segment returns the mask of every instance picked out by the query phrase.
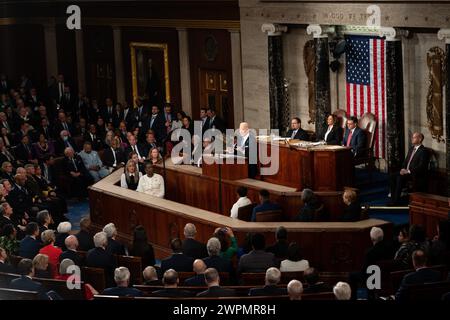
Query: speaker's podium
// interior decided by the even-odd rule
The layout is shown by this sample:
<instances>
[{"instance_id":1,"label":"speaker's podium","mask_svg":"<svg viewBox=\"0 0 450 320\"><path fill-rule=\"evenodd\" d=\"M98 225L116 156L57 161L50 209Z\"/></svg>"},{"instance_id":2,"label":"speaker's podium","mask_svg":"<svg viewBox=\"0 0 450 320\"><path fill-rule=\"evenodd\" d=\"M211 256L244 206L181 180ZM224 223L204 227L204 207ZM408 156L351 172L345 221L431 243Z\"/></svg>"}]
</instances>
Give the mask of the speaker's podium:
<instances>
[{"instance_id":1,"label":"speaker's podium","mask_svg":"<svg viewBox=\"0 0 450 320\"><path fill-rule=\"evenodd\" d=\"M220 178L226 180L238 180L248 178L248 160L244 157L231 154L218 154L216 155L203 155L202 168L202 175L208 176L216 178Z\"/></svg>"}]
</instances>

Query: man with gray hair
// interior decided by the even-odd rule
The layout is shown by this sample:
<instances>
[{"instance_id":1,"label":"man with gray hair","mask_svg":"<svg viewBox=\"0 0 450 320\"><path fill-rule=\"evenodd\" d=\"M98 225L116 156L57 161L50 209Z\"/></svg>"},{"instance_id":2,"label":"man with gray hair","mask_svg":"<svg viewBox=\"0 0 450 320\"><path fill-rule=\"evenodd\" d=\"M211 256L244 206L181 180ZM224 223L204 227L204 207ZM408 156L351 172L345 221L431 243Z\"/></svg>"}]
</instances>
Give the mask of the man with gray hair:
<instances>
[{"instance_id":1,"label":"man with gray hair","mask_svg":"<svg viewBox=\"0 0 450 320\"><path fill-rule=\"evenodd\" d=\"M159 290L152 292L152 295L164 297L189 297L193 295L190 291L182 290L178 289L178 285L179 281L178 274L174 269L169 269L164 272L163 279L164 289Z\"/></svg>"},{"instance_id":2,"label":"man with gray hair","mask_svg":"<svg viewBox=\"0 0 450 320\"><path fill-rule=\"evenodd\" d=\"M350 300L351 296L351 289L348 283L344 282L339 282L334 286L333 290L336 300Z\"/></svg>"},{"instance_id":3,"label":"man with gray hair","mask_svg":"<svg viewBox=\"0 0 450 320\"><path fill-rule=\"evenodd\" d=\"M59 260L60 261L64 260L65 259L69 259L73 261L77 266L82 266L83 264L83 260L81 256L77 253L78 243L78 239L73 235L68 235L65 240L65 244L66 250L60 255Z\"/></svg>"},{"instance_id":4,"label":"man with gray hair","mask_svg":"<svg viewBox=\"0 0 450 320\"><path fill-rule=\"evenodd\" d=\"M64 251L67 249L65 245L65 239L68 237L72 227L71 223L67 221L65 221L58 224L55 245L59 247Z\"/></svg>"},{"instance_id":5,"label":"man with gray hair","mask_svg":"<svg viewBox=\"0 0 450 320\"><path fill-rule=\"evenodd\" d=\"M290 300L301 300L301 299L303 292L303 286L301 282L297 280L294 279L289 282L287 286L287 291Z\"/></svg>"},{"instance_id":6,"label":"man with gray hair","mask_svg":"<svg viewBox=\"0 0 450 320\"><path fill-rule=\"evenodd\" d=\"M135 288L129 288L130 280L130 273L127 267L117 267L114 272L114 280L116 284L116 287L112 287L105 289L102 293L103 295L120 296L138 297L143 295L141 291Z\"/></svg>"},{"instance_id":7,"label":"man with gray hair","mask_svg":"<svg viewBox=\"0 0 450 320\"><path fill-rule=\"evenodd\" d=\"M193 264L193 270L196 274L193 276L185 280L184 285L187 286L206 286L206 284L204 274L207 267L203 260L199 259L196 259Z\"/></svg>"},{"instance_id":8,"label":"man with gray hair","mask_svg":"<svg viewBox=\"0 0 450 320\"><path fill-rule=\"evenodd\" d=\"M206 291L201 292L196 295L199 297L219 297L236 296L236 294L235 290L229 289L227 289L220 287L220 279L218 271L214 268L208 268L205 272L205 280L207 284L208 288Z\"/></svg>"},{"instance_id":9,"label":"man with gray hair","mask_svg":"<svg viewBox=\"0 0 450 320\"><path fill-rule=\"evenodd\" d=\"M107 241L108 243L106 232L99 232L94 235L94 241L95 247L87 252L86 259L86 266L90 267L101 268L105 270L106 282L107 286L113 286L114 284L113 278L114 270L116 267L116 260L112 254L106 251Z\"/></svg>"},{"instance_id":10,"label":"man with gray hair","mask_svg":"<svg viewBox=\"0 0 450 320\"><path fill-rule=\"evenodd\" d=\"M69 147L64 150L63 171L70 180L69 182L71 186L71 195L76 196L81 199L87 196L87 187L93 183L93 179L87 170L83 162L79 156L75 154L74 149Z\"/></svg>"},{"instance_id":11,"label":"man with gray hair","mask_svg":"<svg viewBox=\"0 0 450 320\"><path fill-rule=\"evenodd\" d=\"M213 268L220 272L228 272L232 277L235 273L230 260L220 257L221 245L219 239L215 237L213 237L208 240L207 245L207 250L209 257L203 259L204 263L206 264L207 268Z\"/></svg>"},{"instance_id":12,"label":"man with gray hair","mask_svg":"<svg viewBox=\"0 0 450 320\"><path fill-rule=\"evenodd\" d=\"M112 254L121 255L125 255L125 246L116 240L117 234L117 229L114 224L115 223L108 223L108 224L104 226L103 230L106 234L108 238L108 240L107 251Z\"/></svg>"},{"instance_id":13,"label":"man with gray hair","mask_svg":"<svg viewBox=\"0 0 450 320\"><path fill-rule=\"evenodd\" d=\"M162 285L162 283L158 278L157 272L155 268L152 266L148 266L144 269L143 273L144 285L154 285L152 286L159 285L157 286Z\"/></svg>"},{"instance_id":14,"label":"man with gray hair","mask_svg":"<svg viewBox=\"0 0 450 320\"><path fill-rule=\"evenodd\" d=\"M281 274L280 270L274 267L272 267L267 269L265 277L265 286L262 288L254 288L250 289L249 294L251 296L270 296L287 295L287 291L286 288L281 288L277 287L281 279Z\"/></svg>"},{"instance_id":15,"label":"man with gray hair","mask_svg":"<svg viewBox=\"0 0 450 320\"><path fill-rule=\"evenodd\" d=\"M182 249L183 253L188 256L195 259L199 259L204 258L208 256L205 244L195 240L196 233L196 229L195 225L191 223L187 223L184 228L184 233L185 239L183 240Z\"/></svg>"}]
</instances>

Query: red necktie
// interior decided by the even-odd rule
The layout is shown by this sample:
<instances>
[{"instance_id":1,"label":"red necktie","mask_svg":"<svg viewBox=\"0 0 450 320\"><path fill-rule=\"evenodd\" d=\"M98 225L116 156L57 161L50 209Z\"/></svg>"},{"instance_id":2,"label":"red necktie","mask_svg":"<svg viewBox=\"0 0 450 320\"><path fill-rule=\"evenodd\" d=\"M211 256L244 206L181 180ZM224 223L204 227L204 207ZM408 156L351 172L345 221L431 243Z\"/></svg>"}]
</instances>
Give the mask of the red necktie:
<instances>
[{"instance_id":1,"label":"red necktie","mask_svg":"<svg viewBox=\"0 0 450 320\"><path fill-rule=\"evenodd\" d=\"M346 145L347 146L348 146L349 148L350 144L352 137L353 132L354 131L350 130L350 133L349 133Z\"/></svg>"}]
</instances>

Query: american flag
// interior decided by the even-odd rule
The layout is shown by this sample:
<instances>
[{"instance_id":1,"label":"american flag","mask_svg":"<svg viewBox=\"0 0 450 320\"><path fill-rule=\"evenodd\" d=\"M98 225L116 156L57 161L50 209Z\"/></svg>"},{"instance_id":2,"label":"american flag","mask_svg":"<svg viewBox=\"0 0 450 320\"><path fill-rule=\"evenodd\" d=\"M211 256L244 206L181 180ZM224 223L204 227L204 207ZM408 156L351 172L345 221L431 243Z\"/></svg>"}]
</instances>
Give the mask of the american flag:
<instances>
[{"instance_id":1,"label":"american flag","mask_svg":"<svg viewBox=\"0 0 450 320\"><path fill-rule=\"evenodd\" d=\"M377 37L363 36L346 36L347 45L346 54L346 86L347 114L354 116L360 117L367 112L374 114L377 121L377 126L374 144L374 152L376 157L381 158L385 158L385 127L386 121L385 76L385 39Z\"/></svg>"}]
</instances>

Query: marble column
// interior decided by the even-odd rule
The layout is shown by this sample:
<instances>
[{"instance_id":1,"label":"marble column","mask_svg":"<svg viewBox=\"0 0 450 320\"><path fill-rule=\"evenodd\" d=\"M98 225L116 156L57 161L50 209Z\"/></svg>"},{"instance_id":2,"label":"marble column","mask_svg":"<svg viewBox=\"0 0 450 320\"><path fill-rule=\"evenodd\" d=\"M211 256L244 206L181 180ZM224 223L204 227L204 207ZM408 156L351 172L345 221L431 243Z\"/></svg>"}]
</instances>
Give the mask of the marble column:
<instances>
[{"instance_id":1,"label":"marble column","mask_svg":"<svg viewBox=\"0 0 450 320\"><path fill-rule=\"evenodd\" d=\"M327 31L319 25L309 25L307 28L307 33L312 34L314 38L315 54L315 104L316 108L315 129L316 137L320 137L324 135L326 130L326 118L331 111L330 86L329 50Z\"/></svg>"},{"instance_id":2,"label":"marble column","mask_svg":"<svg viewBox=\"0 0 450 320\"><path fill-rule=\"evenodd\" d=\"M284 97L284 75L282 41L282 33L287 31L287 27L273 24L262 24L262 31L267 33L268 37L268 49L269 83L270 118L270 125L271 129L278 129L280 134L281 135L285 133L289 123L290 112L287 108Z\"/></svg>"},{"instance_id":3,"label":"marble column","mask_svg":"<svg viewBox=\"0 0 450 320\"><path fill-rule=\"evenodd\" d=\"M118 26L113 26L113 30L114 52L115 70L116 92L116 97L117 101L121 103L125 101L126 97L125 96L125 84L123 63L122 45L121 28Z\"/></svg>"},{"instance_id":4,"label":"marble column","mask_svg":"<svg viewBox=\"0 0 450 320\"><path fill-rule=\"evenodd\" d=\"M49 23L44 25L44 36L45 44L46 66L47 77L48 79L52 76L58 76L58 67L57 50L56 37L56 33L55 22Z\"/></svg>"},{"instance_id":5,"label":"marble column","mask_svg":"<svg viewBox=\"0 0 450 320\"><path fill-rule=\"evenodd\" d=\"M76 54L77 72L78 84L79 92L81 92L85 94L87 94L86 81L84 51L83 34L83 30L81 29L79 30L75 30L75 36Z\"/></svg>"},{"instance_id":6,"label":"marble column","mask_svg":"<svg viewBox=\"0 0 450 320\"><path fill-rule=\"evenodd\" d=\"M447 196L450 197L450 67L447 67L446 71L445 100L446 98L445 105L446 127L445 129L446 149L446 161L447 183ZM446 49L446 65L450 66L450 29L440 29L438 33L438 39L443 40L445 39Z\"/></svg>"},{"instance_id":7,"label":"marble column","mask_svg":"<svg viewBox=\"0 0 450 320\"><path fill-rule=\"evenodd\" d=\"M189 54L188 33L187 29L183 28L177 28L178 33L179 51L180 69L181 91L181 107L183 111L195 118L199 115L192 115L191 96L191 88L190 71Z\"/></svg>"},{"instance_id":8,"label":"marble column","mask_svg":"<svg viewBox=\"0 0 450 320\"><path fill-rule=\"evenodd\" d=\"M391 28L394 33L390 36L386 37L386 113L387 117L386 121L387 149L387 164L389 173L393 173L397 172L401 169L402 163L405 157L405 145L404 122L404 105L403 82L403 68L402 43L400 39L395 37L395 30Z\"/></svg>"},{"instance_id":9,"label":"marble column","mask_svg":"<svg viewBox=\"0 0 450 320\"><path fill-rule=\"evenodd\" d=\"M240 122L244 121L243 97L242 80L242 69L241 46L241 39L240 30L229 30L230 34L231 48L232 70L233 101L234 123L236 128Z\"/></svg>"}]
</instances>

